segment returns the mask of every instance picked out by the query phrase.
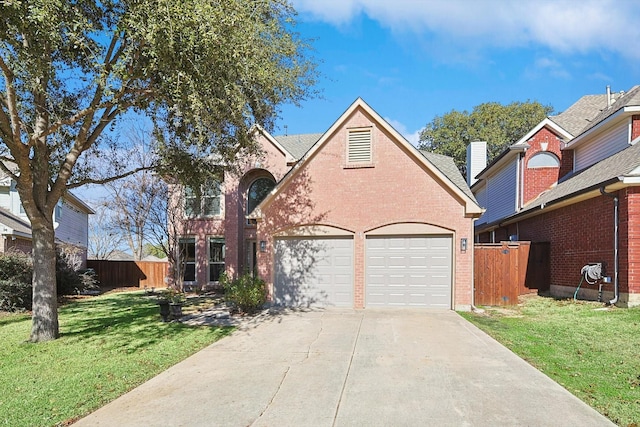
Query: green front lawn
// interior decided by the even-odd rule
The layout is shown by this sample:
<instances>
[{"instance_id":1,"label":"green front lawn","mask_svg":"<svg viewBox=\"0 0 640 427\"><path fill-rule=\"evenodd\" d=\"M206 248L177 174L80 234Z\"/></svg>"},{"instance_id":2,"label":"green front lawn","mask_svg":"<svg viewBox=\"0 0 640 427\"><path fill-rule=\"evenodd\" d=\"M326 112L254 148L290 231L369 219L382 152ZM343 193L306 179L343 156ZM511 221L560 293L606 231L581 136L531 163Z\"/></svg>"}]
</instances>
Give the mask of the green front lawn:
<instances>
[{"instance_id":1,"label":"green front lawn","mask_svg":"<svg viewBox=\"0 0 640 427\"><path fill-rule=\"evenodd\" d=\"M138 292L107 295L77 302L61 307L59 313L61 338L52 342L37 344L27 343L32 320L26 314L0 314L0 426L52 426L82 417L121 395L199 350L229 334L232 328L190 327L177 323L161 323L156 301Z\"/></svg>"},{"instance_id":2,"label":"green front lawn","mask_svg":"<svg viewBox=\"0 0 640 427\"><path fill-rule=\"evenodd\" d=\"M557 300L535 296L525 298L521 304L515 307L497 308L485 308L485 313L464 313L460 314L614 422L622 426L640 426L640 308L627 309L613 308L604 309L602 304L569 300Z\"/></svg>"}]
</instances>

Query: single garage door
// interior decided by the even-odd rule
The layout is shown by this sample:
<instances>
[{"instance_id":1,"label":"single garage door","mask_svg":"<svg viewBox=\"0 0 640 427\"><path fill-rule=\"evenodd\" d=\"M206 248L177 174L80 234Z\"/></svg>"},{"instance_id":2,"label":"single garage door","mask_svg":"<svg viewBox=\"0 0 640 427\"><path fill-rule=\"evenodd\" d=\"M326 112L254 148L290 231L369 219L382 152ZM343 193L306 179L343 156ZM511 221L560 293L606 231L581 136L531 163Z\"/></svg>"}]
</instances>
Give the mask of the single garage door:
<instances>
[{"instance_id":1,"label":"single garage door","mask_svg":"<svg viewBox=\"0 0 640 427\"><path fill-rule=\"evenodd\" d=\"M275 240L275 262L274 295L276 304L288 306L332 306L353 307L353 238L324 238L320 239L304 238L283 238Z\"/></svg>"},{"instance_id":2,"label":"single garage door","mask_svg":"<svg viewBox=\"0 0 640 427\"><path fill-rule=\"evenodd\" d=\"M409 306L451 309L452 271L452 238L448 236L379 236L366 238L366 307L395 306Z\"/></svg>"}]
</instances>

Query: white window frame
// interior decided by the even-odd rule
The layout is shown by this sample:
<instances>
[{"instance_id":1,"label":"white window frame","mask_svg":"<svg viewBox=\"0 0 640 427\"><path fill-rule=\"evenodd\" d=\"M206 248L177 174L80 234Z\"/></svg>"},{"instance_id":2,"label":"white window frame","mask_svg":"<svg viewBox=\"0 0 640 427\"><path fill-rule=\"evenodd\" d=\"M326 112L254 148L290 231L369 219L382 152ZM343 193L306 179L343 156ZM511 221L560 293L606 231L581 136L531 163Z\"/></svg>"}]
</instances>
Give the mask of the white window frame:
<instances>
[{"instance_id":1,"label":"white window frame","mask_svg":"<svg viewBox=\"0 0 640 427\"><path fill-rule=\"evenodd\" d=\"M220 181L211 179L206 181L201 187L199 192L194 191L192 188L184 187L184 204L183 206L185 217L189 218L206 217L219 217L223 215L222 202L222 184ZM209 206L215 207L211 211L207 211Z\"/></svg>"},{"instance_id":2,"label":"white window frame","mask_svg":"<svg viewBox=\"0 0 640 427\"><path fill-rule=\"evenodd\" d=\"M533 155L527 162L527 169L553 168L560 168L560 159L554 153L542 151ZM545 159L545 161L548 159L553 159L556 163L553 165L546 164L538 165L531 165L531 163L536 158L539 160Z\"/></svg>"}]
</instances>

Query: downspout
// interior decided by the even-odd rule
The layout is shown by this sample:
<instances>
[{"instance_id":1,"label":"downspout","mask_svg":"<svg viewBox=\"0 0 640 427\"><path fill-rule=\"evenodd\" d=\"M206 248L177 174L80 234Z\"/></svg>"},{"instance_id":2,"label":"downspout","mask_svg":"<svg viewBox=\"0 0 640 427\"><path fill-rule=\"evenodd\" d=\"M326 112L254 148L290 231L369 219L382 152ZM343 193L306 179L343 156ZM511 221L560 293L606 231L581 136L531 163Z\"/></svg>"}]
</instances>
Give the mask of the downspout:
<instances>
[{"instance_id":1,"label":"downspout","mask_svg":"<svg viewBox=\"0 0 640 427\"><path fill-rule=\"evenodd\" d=\"M614 298L609 301L609 305L613 305L617 303L619 299L619 283L618 279L619 267L619 257L618 253L619 249L619 200L618 196L614 193L609 193L605 192L605 188L604 186L600 188L600 193L605 196L612 197L614 202Z\"/></svg>"},{"instance_id":2,"label":"downspout","mask_svg":"<svg viewBox=\"0 0 640 427\"><path fill-rule=\"evenodd\" d=\"M473 238L469 245L472 252L471 257L471 311L477 311L477 307L475 307L475 239L475 222L477 218L473 218L471 222L471 234Z\"/></svg>"}]
</instances>

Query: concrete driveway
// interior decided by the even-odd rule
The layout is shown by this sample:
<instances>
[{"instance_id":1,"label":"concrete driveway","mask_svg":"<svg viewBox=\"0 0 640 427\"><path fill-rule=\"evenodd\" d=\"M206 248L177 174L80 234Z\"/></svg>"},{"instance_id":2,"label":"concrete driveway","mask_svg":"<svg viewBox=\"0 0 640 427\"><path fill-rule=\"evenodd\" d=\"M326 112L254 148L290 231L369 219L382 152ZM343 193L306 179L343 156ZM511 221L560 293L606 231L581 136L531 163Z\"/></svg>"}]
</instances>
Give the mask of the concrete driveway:
<instances>
[{"instance_id":1,"label":"concrete driveway","mask_svg":"<svg viewBox=\"0 0 640 427\"><path fill-rule=\"evenodd\" d=\"M77 426L430 426L609 426L613 424L554 382L453 312L442 312L407 310L333 310L283 313L271 316L259 324L245 326L231 336L212 345L78 422Z\"/></svg>"}]
</instances>

